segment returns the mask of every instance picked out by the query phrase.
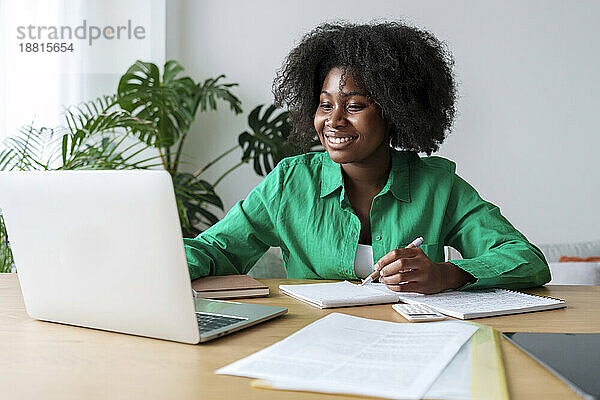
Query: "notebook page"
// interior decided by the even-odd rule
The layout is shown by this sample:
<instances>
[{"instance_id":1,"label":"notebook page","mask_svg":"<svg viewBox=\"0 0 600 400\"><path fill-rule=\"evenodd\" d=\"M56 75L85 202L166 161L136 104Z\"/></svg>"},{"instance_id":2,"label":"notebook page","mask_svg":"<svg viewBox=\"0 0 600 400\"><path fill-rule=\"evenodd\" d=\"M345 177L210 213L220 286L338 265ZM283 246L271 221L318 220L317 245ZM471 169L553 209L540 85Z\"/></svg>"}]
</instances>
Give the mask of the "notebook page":
<instances>
[{"instance_id":1,"label":"notebook page","mask_svg":"<svg viewBox=\"0 0 600 400\"><path fill-rule=\"evenodd\" d=\"M424 324L407 324L367 319L337 313L333 313L320 319L281 341L256 353L220 369L215 373L266 379L276 387L332 393L355 394L400 399L420 399L466 342L478 328L470 323L456 322L435 322Z\"/></svg>"},{"instance_id":2,"label":"notebook page","mask_svg":"<svg viewBox=\"0 0 600 400\"><path fill-rule=\"evenodd\" d=\"M292 285L280 285L279 287L282 292L291 296L322 308L360 305L389 303L398 302L399 298L398 294L392 292L388 293L373 289L367 286L360 286L347 281L341 282Z\"/></svg>"}]
</instances>

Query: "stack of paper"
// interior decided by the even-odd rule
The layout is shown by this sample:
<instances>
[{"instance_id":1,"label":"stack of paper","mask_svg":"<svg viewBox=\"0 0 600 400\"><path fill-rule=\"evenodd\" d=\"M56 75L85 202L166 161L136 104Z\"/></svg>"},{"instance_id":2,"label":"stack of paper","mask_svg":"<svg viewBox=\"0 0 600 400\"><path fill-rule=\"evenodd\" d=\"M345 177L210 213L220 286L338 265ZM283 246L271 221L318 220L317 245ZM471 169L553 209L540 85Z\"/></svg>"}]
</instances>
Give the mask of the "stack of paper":
<instances>
[{"instance_id":1,"label":"stack of paper","mask_svg":"<svg viewBox=\"0 0 600 400\"><path fill-rule=\"evenodd\" d=\"M366 319L337 313L333 313L311 324L285 339L252 355L218 370L217 373L264 379L276 388L334 393L352 394L400 399L417 399L423 397L464 345L478 328L472 324L453 321L422 324L406 324Z\"/></svg>"}]
</instances>

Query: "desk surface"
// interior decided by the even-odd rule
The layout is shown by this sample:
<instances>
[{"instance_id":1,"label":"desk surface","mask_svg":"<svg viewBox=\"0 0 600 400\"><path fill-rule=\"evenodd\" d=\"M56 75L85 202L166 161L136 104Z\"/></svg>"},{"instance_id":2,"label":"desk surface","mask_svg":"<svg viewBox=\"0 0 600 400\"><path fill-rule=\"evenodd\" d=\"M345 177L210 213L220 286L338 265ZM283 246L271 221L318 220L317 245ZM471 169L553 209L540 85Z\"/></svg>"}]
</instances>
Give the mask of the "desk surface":
<instances>
[{"instance_id":1,"label":"desk surface","mask_svg":"<svg viewBox=\"0 0 600 400\"><path fill-rule=\"evenodd\" d=\"M397 322L406 321L388 305L365 306L327 310L317 309L279 293L278 284L291 281L277 280L262 280L270 286L271 295L267 298L248 299L243 301L286 307L290 310L285 316L201 345L190 345L32 320L26 313L16 274L0 274L0 397L15 399L80 399L111 398L147 399L162 398L193 399L339 399L344 397L296 392L282 392L250 388L250 379L213 374L216 369L253 353L278 341L314 321L332 312L341 312L357 316ZM551 286L526 291L532 293L567 299L567 309L480 319L476 320L502 331L547 332L600 332L600 286ZM563 399L578 398L567 386L502 338L502 351L511 397L517 399Z\"/></svg>"}]
</instances>

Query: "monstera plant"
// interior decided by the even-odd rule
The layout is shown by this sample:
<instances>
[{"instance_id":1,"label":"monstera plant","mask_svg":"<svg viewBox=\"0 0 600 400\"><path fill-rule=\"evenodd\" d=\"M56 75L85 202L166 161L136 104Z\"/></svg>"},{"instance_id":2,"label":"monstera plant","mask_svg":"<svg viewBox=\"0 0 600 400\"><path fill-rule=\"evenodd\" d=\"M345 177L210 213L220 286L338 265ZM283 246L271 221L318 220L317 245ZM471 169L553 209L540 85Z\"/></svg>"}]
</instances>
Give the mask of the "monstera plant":
<instances>
[{"instance_id":1,"label":"monstera plant","mask_svg":"<svg viewBox=\"0 0 600 400\"><path fill-rule=\"evenodd\" d=\"M261 114L262 104L253 109L248 116L249 129L239 135L237 144L194 172L183 172L183 147L197 113L217 110L218 101L226 103L234 114L242 113L241 102L231 91L238 84L221 82L226 77L222 75L196 83L192 78L179 76L184 69L175 61L168 61L164 66L162 74L155 64L137 61L127 71L120 80L117 93L117 101L120 107L141 120L150 121L156 128L155 132L144 130L136 133L140 140L158 149L163 167L172 174L183 233L187 237L194 237L205 228L217 222L219 218L212 212L215 208L223 210L223 203L214 188L224 177L243 164L252 162L257 175L266 175L282 158L299 153L298 149L287 143L290 128L287 111L275 115L276 107L271 105ZM239 147L243 149L240 161L228 169L212 184L202 178L202 173Z\"/></svg>"},{"instance_id":2,"label":"monstera plant","mask_svg":"<svg viewBox=\"0 0 600 400\"><path fill-rule=\"evenodd\" d=\"M189 77L177 77L184 69L175 61L169 61L165 64L162 75L158 67L152 63L136 61L120 79L117 91L118 105L142 120L150 121L157 129L153 132L141 131L136 133L139 139L158 150L163 168L171 174L174 184L180 220L184 236L195 236L204 227L214 224L219 219L210 211L210 206L222 209L223 205L210 183L196 175L181 170L183 146L197 112L217 109L217 98L227 102L234 113L238 114L242 112L240 100L230 91L238 84L218 82L225 76L221 75L214 79L208 79L201 83L197 83Z\"/></svg>"}]
</instances>

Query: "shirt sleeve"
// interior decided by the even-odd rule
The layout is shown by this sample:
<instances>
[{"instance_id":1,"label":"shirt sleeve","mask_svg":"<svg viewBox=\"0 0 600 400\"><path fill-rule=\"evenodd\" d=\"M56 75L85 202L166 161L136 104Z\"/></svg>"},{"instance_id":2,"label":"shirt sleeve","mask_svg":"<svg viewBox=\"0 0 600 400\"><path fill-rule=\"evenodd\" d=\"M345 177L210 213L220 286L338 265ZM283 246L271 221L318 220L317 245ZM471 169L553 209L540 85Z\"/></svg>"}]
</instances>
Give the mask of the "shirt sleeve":
<instances>
[{"instance_id":1,"label":"shirt sleeve","mask_svg":"<svg viewBox=\"0 0 600 400\"><path fill-rule=\"evenodd\" d=\"M450 260L451 263L471 274L477 280L460 288L469 289L494 287L514 289L543 285L551 279L548 265L542 252L525 238L500 212L498 207L482 199L474 188L455 173L453 185L446 213L447 224L450 228L444 243L459 250L463 256L464 260Z\"/></svg>"},{"instance_id":2,"label":"shirt sleeve","mask_svg":"<svg viewBox=\"0 0 600 400\"><path fill-rule=\"evenodd\" d=\"M261 183L250 192L246 199L240 201L234 205L224 218L193 239L184 239L185 249L191 280L204 276L213 275L246 274L258 260L271 246L275 247L279 246L279 237L276 224L281 195L281 169L279 165L264 178Z\"/></svg>"}]
</instances>

